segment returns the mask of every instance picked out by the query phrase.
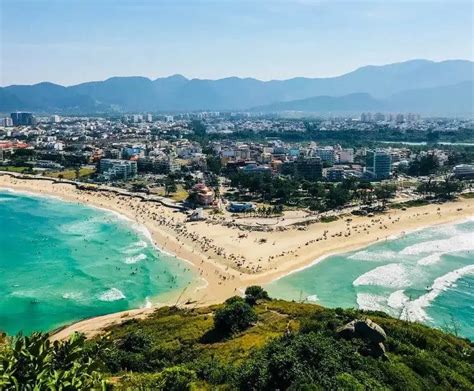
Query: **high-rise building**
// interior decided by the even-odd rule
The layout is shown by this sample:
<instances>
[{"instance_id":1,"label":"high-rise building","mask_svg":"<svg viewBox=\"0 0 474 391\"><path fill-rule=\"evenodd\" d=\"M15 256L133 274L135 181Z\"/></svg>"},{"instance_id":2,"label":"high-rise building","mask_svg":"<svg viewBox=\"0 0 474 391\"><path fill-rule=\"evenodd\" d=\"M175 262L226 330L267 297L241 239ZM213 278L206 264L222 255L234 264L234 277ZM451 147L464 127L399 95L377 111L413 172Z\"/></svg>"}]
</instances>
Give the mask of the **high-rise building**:
<instances>
[{"instance_id":1,"label":"high-rise building","mask_svg":"<svg viewBox=\"0 0 474 391\"><path fill-rule=\"evenodd\" d=\"M301 157L296 162L296 169L297 173L305 179L310 180L317 180L322 178L322 163L320 157Z\"/></svg>"},{"instance_id":2,"label":"high-rise building","mask_svg":"<svg viewBox=\"0 0 474 391\"><path fill-rule=\"evenodd\" d=\"M13 122L11 117L0 118L0 126L9 127L13 126Z\"/></svg>"},{"instance_id":3,"label":"high-rise building","mask_svg":"<svg viewBox=\"0 0 474 391\"><path fill-rule=\"evenodd\" d=\"M377 122L381 121L379 122L385 121L385 115L383 113L377 112L378 113L374 114L374 120Z\"/></svg>"},{"instance_id":4,"label":"high-rise building","mask_svg":"<svg viewBox=\"0 0 474 391\"><path fill-rule=\"evenodd\" d=\"M367 170L375 179L379 180L386 179L390 178L392 166L392 158L391 154L387 151L382 149L378 149L374 151L367 151L366 160Z\"/></svg>"},{"instance_id":5,"label":"high-rise building","mask_svg":"<svg viewBox=\"0 0 474 391\"><path fill-rule=\"evenodd\" d=\"M15 113L11 113L11 117L14 126L24 126L35 125L36 123L35 117L34 117L32 113L28 112L13 112Z\"/></svg>"},{"instance_id":6,"label":"high-rise building","mask_svg":"<svg viewBox=\"0 0 474 391\"><path fill-rule=\"evenodd\" d=\"M60 121L60 116L58 115L52 115L50 118L50 122L53 123L59 123Z\"/></svg>"}]
</instances>

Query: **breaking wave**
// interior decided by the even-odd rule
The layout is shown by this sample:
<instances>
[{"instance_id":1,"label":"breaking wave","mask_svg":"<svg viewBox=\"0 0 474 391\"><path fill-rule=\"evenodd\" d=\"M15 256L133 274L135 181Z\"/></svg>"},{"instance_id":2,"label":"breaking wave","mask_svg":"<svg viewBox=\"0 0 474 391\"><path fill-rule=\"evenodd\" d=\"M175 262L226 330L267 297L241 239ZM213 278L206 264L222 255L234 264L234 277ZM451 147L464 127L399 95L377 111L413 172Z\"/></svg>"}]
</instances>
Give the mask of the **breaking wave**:
<instances>
[{"instance_id":1,"label":"breaking wave","mask_svg":"<svg viewBox=\"0 0 474 391\"><path fill-rule=\"evenodd\" d=\"M348 257L350 259L364 261L371 261L375 262L380 261L385 261L394 259L397 255L398 254L392 251L373 252L369 250L361 250L363 251L359 251L352 255Z\"/></svg>"},{"instance_id":2,"label":"breaking wave","mask_svg":"<svg viewBox=\"0 0 474 391\"><path fill-rule=\"evenodd\" d=\"M353 283L354 286L367 285L371 285L396 288L401 288L409 286L410 282L410 275L406 268L399 263L393 263L375 268L357 278Z\"/></svg>"},{"instance_id":3,"label":"breaking wave","mask_svg":"<svg viewBox=\"0 0 474 391\"><path fill-rule=\"evenodd\" d=\"M99 296L99 300L101 301L110 302L121 300L126 298L126 297L123 293L123 292L116 288L112 288L104 292Z\"/></svg>"},{"instance_id":4,"label":"breaking wave","mask_svg":"<svg viewBox=\"0 0 474 391\"><path fill-rule=\"evenodd\" d=\"M134 264L141 261L146 259L148 257L144 254L142 253L135 256L128 257L125 259L125 263L128 264Z\"/></svg>"},{"instance_id":5,"label":"breaking wave","mask_svg":"<svg viewBox=\"0 0 474 391\"><path fill-rule=\"evenodd\" d=\"M464 233L445 239L421 242L407 247L403 249L400 253L402 255L419 255L425 253L449 253L454 252L474 250L474 243L472 231L467 233Z\"/></svg>"},{"instance_id":6,"label":"breaking wave","mask_svg":"<svg viewBox=\"0 0 474 391\"><path fill-rule=\"evenodd\" d=\"M378 295L366 293L357 293L357 304L359 308L363 310L382 311L386 311L386 298Z\"/></svg>"},{"instance_id":7,"label":"breaking wave","mask_svg":"<svg viewBox=\"0 0 474 391\"><path fill-rule=\"evenodd\" d=\"M422 322L430 319L424 309L443 292L447 290L454 285L456 281L466 275L474 274L474 265L469 265L450 272L436 279L429 289L427 293L412 301L406 302L403 309L402 316L403 319Z\"/></svg>"}]
</instances>

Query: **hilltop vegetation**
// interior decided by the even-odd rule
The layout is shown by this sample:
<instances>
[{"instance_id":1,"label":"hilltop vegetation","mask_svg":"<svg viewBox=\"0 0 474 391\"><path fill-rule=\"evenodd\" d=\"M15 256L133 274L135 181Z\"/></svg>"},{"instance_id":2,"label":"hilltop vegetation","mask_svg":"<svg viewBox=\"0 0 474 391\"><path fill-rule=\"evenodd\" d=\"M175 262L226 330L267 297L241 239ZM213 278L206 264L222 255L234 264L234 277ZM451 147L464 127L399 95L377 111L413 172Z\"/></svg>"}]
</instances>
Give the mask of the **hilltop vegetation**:
<instances>
[{"instance_id":1,"label":"hilltop vegetation","mask_svg":"<svg viewBox=\"0 0 474 391\"><path fill-rule=\"evenodd\" d=\"M76 360L84 370L86 389L92 385L111 389L196 390L270 390L274 389L313 390L468 390L474 389L473 344L447 333L424 326L395 319L381 312L364 312L356 310L328 309L315 305L267 299L265 292L255 289L247 292L246 299L233 297L221 305L204 308L180 309L173 307L160 308L145 320L131 320L107 330L105 336L78 346L79 338L75 339L75 356L64 354L72 350L55 345L53 356L54 368L42 376L61 377L61 369L69 373L77 366L60 360L58 356ZM373 342L365 337L343 338L340 328L353 320L370 318L386 332L383 343L386 353L372 354ZM2 389L16 389L8 379L15 375L15 364L30 367L30 382L33 365L26 365L27 359L10 366L18 343L4 349L0 366L0 384ZM30 354L22 354L33 362L31 357L41 353L30 349ZM23 351L28 350L23 343L19 345Z\"/></svg>"}]
</instances>

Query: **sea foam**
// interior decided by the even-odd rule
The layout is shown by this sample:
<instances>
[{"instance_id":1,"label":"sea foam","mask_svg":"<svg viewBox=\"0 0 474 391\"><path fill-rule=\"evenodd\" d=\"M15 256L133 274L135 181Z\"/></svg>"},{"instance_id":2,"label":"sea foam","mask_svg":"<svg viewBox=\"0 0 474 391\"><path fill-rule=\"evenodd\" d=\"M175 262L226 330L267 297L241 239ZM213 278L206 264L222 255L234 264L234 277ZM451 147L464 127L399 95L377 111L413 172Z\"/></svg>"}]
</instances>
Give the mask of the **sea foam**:
<instances>
[{"instance_id":1,"label":"sea foam","mask_svg":"<svg viewBox=\"0 0 474 391\"><path fill-rule=\"evenodd\" d=\"M128 264L134 264L141 261L146 259L148 257L144 254L142 253L134 256L128 257L125 259L125 263Z\"/></svg>"},{"instance_id":2,"label":"sea foam","mask_svg":"<svg viewBox=\"0 0 474 391\"><path fill-rule=\"evenodd\" d=\"M430 319L424 309L443 292L450 288L459 279L466 275L474 274L474 265L469 265L450 272L436 279L435 280L429 289L428 293L427 293L412 301L406 302L402 313L402 318L412 321L417 321L422 322Z\"/></svg>"},{"instance_id":3,"label":"sea foam","mask_svg":"<svg viewBox=\"0 0 474 391\"><path fill-rule=\"evenodd\" d=\"M448 239L437 240L421 242L407 247L400 252L401 255L419 255L425 253L431 253L435 252L440 253L444 253L464 251L474 250L474 243L473 236L472 232L468 232L451 237Z\"/></svg>"},{"instance_id":4,"label":"sea foam","mask_svg":"<svg viewBox=\"0 0 474 391\"><path fill-rule=\"evenodd\" d=\"M104 292L99 296L99 300L109 302L125 299L126 297L119 289L115 288L112 288Z\"/></svg>"},{"instance_id":5,"label":"sea foam","mask_svg":"<svg viewBox=\"0 0 474 391\"><path fill-rule=\"evenodd\" d=\"M392 259L396 258L397 254L396 252L390 251L373 252L369 250L363 250L355 253L348 257L350 259L364 261L368 261L372 262L392 260Z\"/></svg>"},{"instance_id":6,"label":"sea foam","mask_svg":"<svg viewBox=\"0 0 474 391\"><path fill-rule=\"evenodd\" d=\"M403 308L405 304L409 301L409 299L405 294L403 290L398 290L389 295L387 302L388 306L395 309L399 309Z\"/></svg>"},{"instance_id":7,"label":"sea foam","mask_svg":"<svg viewBox=\"0 0 474 391\"><path fill-rule=\"evenodd\" d=\"M396 288L403 288L409 286L410 276L406 268L399 263L393 263L375 268L357 278L353 283L354 286L367 285L371 285Z\"/></svg>"},{"instance_id":8,"label":"sea foam","mask_svg":"<svg viewBox=\"0 0 474 391\"><path fill-rule=\"evenodd\" d=\"M366 293L357 293L357 304L359 308L363 310L382 311L386 311L386 298L378 295Z\"/></svg>"}]
</instances>

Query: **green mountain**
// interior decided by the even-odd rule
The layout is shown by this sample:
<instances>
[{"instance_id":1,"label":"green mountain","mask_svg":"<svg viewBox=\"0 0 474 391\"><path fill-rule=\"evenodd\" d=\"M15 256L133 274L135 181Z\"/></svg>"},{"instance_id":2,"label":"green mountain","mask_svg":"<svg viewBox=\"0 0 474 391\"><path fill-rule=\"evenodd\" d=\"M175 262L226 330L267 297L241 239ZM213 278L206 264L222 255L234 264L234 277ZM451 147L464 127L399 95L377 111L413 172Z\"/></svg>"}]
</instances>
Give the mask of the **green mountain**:
<instances>
[{"instance_id":1,"label":"green mountain","mask_svg":"<svg viewBox=\"0 0 474 391\"><path fill-rule=\"evenodd\" d=\"M77 337L71 342L51 345L41 335L4 342L4 347L0 349L0 389L26 389L26 383L32 389L77 389L157 390L431 390L474 390L474 351L472 342L458 338L452 334L396 319L380 312L365 312L357 310L328 309L315 305L269 299L259 288L253 288L244 298L231 298L221 305L204 308L179 309L175 307L160 308L144 320L132 319L106 329L105 335L87 342ZM83 387L71 388L60 388L66 381ZM455 333L456 328L454 323L447 331Z\"/></svg>"}]
</instances>

